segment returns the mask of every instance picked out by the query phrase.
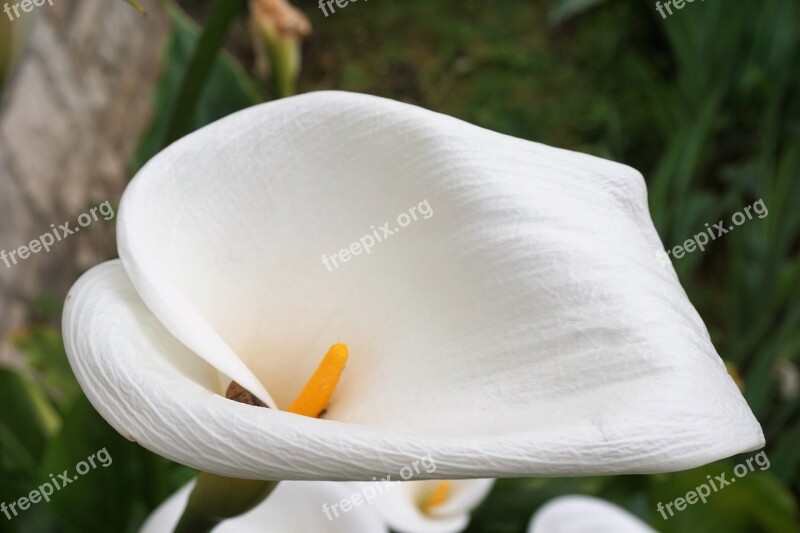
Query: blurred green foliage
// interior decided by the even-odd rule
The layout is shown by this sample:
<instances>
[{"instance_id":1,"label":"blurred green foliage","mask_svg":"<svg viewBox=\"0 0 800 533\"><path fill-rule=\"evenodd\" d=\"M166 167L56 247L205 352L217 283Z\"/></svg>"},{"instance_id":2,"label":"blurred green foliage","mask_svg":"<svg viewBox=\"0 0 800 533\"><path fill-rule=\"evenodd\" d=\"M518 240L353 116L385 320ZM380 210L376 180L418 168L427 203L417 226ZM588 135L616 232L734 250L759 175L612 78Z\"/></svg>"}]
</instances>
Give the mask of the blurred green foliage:
<instances>
[{"instance_id":1,"label":"blurred green foliage","mask_svg":"<svg viewBox=\"0 0 800 533\"><path fill-rule=\"evenodd\" d=\"M158 110L152 123L140 141L137 151L133 159L133 166L136 171L162 148L172 114L170 110L175 107L200 31L199 26L174 5L168 5L167 9L174 25L173 32L166 46L164 65L160 80L154 92L154 106ZM220 53L208 70L206 82L199 90L197 105L188 121L190 129L193 130L239 110L261 102L257 87L239 63L226 53ZM187 80L191 84L195 80Z\"/></svg>"},{"instance_id":2,"label":"blurred green foliage","mask_svg":"<svg viewBox=\"0 0 800 533\"><path fill-rule=\"evenodd\" d=\"M800 51L800 4L795 0L766 0L755 2L695 2L663 21L649 0L565 0L533 3L462 0L364 2L325 18L311 0L296 2L311 18L315 31L305 48L300 90L339 89L370 93L415 103L503 133L607 157L634 166L646 176L654 219L666 248L678 244L762 198L770 216L748 222L700 251L673 261L685 289L707 323L719 353L742 372L745 396L765 429L770 468L750 475L664 522L655 506L681 497L711 476L730 471L749 454L686 472L648 476L502 480L475 515L469 531L523 532L532 513L550 498L565 494L592 494L621 505L661 531L798 531L797 497L800 492L800 394L780 394L775 362L800 360ZM104 446L114 459L114 469L96 469L54 497L52 505L37 505L9 524L0 519L0 531L134 531L151 509L193 474L190 470L162 459L119 436L86 402L65 364L52 303L44 301L36 324L16 337L15 344L26 357L25 371L0 370L0 401L15 408L0 410L0 502L15 499ZM170 7L175 30L165 49L164 73L154 93L155 120L141 141L132 165L137 169L158 151L200 31L177 7ZM260 101L259 91L247 72L252 57L235 48L218 56L202 89L190 123L193 129Z\"/></svg>"}]
</instances>

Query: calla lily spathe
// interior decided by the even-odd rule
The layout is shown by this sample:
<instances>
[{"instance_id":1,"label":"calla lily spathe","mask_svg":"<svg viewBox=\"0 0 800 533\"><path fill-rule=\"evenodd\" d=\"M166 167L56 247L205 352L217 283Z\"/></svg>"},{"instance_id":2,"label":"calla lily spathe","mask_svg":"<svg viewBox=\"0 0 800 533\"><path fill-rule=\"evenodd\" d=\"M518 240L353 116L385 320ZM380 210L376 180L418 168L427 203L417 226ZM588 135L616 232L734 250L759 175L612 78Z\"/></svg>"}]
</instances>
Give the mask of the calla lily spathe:
<instances>
[{"instance_id":1,"label":"calla lily spathe","mask_svg":"<svg viewBox=\"0 0 800 533\"><path fill-rule=\"evenodd\" d=\"M657 532L639 519L622 508L599 498L576 495L557 497L542 506L532 518L528 527L528 533L655 533Z\"/></svg>"},{"instance_id":2,"label":"calla lily spathe","mask_svg":"<svg viewBox=\"0 0 800 533\"><path fill-rule=\"evenodd\" d=\"M269 479L373 480L428 454L437 462L437 472L419 478L471 478L664 472L689 468L763 446L763 432L711 343L705 326L686 296L673 269L660 263L654 251L663 249L649 215L644 181L637 171L614 162L505 136L417 107L371 96L321 91L246 109L187 136L154 157L135 177L122 198L118 222L119 259L100 265L83 276L69 293L64 312L65 343L74 372L97 411L123 435L172 460L224 476ZM284 412L327 349L334 342L348 343L351 356L324 420ZM319 261L425 200L434 216L404 228L372 250L330 272ZM233 379L273 408L265 409L236 403L221 396Z\"/></svg>"},{"instance_id":3,"label":"calla lily spathe","mask_svg":"<svg viewBox=\"0 0 800 533\"><path fill-rule=\"evenodd\" d=\"M367 507L356 507L331 520L322 512L323 504L330 504L352 496L352 492L345 483L334 482L296 482L281 482L266 500L244 515L224 521L214 529L215 533L388 533L388 529L379 516ZM177 524L194 485L194 480L183 487L164 502L150 515L142 527L139 533L171 533Z\"/></svg>"},{"instance_id":4,"label":"calla lily spathe","mask_svg":"<svg viewBox=\"0 0 800 533\"><path fill-rule=\"evenodd\" d=\"M400 533L457 533L465 530L469 523L471 513L489 494L494 484L494 479L473 479L469 480L441 481L431 480L427 481L351 483L361 491L366 492L364 487L371 486L376 488L371 494L377 493L370 504L391 530ZM444 497L434 505L427 505L430 501L431 496L443 483L446 488Z\"/></svg>"},{"instance_id":5,"label":"calla lily spathe","mask_svg":"<svg viewBox=\"0 0 800 533\"><path fill-rule=\"evenodd\" d=\"M242 516L225 521L214 529L214 533L268 533L273 531L283 533L333 533L338 532L379 533L391 530L401 533L457 533L467 528L471 512L487 497L495 481L490 479L446 481L449 487L447 496L430 509L421 509L421 504L440 481L402 481L355 483L327 482L282 482L264 502ZM186 504L194 482L190 482L164 502L149 516L139 533L169 533L174 529ZM346 500L352 502L355 495L360 497L359 503L342 512L340 502Z\"/></svg>"}]
</instances>

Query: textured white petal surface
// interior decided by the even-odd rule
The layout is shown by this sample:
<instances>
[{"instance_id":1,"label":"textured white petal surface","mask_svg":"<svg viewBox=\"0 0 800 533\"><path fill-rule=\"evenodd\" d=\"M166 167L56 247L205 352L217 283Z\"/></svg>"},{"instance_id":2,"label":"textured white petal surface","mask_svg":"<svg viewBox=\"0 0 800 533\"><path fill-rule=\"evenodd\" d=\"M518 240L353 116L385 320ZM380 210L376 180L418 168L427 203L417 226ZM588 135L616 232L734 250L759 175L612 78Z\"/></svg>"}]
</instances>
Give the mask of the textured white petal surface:
<instances>
[{"instance_id":1,"label":"textured white petal surface","mask_svg":"<svg viewBox=\"0 0 800 533\"><path fill-rule=\"evenodd\" d=\"M598 498L583 496L564 496L555 499L542 506L538 512L533 516L528 528L528 533L656 533L649 526L622 508Z\"/></svg>"},{"instance_id":2,"label":"textured white petal surface","mask_svg":"<svg viewBox=\"0 0 800 533\"><path fill-rule=\"evenodd\" d=\"M347 485L333 482L297 482L281 482L265 501L249 512L236 518L225 521L214 529L213 533L383 533L388 531L382 520L369 508L355 507L349 511L336 516L329 512L331 519L323 511L323 504L332 504L351 495ZM183 512L194 484L193 480L179 490L153 512L140 530L140 533L171 533Z\"/></svg>"},{"instance_id":3,"label":"textured white petal surface","mask_svg":"<svg viewBox=\"0 0 800 533\"><path fill-rule=\"evenodd\" d=\"M761 429L712 346L706 329L669 266L662 266L654 252L663 248L650 220L642 176L623 165L490 132L446 116L380 98L344 93L313 93L247 109L184 138L157 156L134 178L120 205L118 243L126 275L117 263L91 271L74 287L65 312L65 336L72 365L94 405L118 430L166 457L216 473L272 479L366 479L396 472L413 459L430 454L437 462L436 478L660 472L688 468L764 445ZM273 405L286 409L332 343L347 342L352 356L324 421L235 404L213 394L222 392L219 373L236 380ZM416 220L330 272L321 262L388 221L392 231L398 215L427 202L434 215Z\"/></svg>"},{"instance_id":4,"label":"textured white petal surface","mask_svg":"<svg viewBox=\"0 0 800 533\"><path fill-rule=\"evenodd\" d=\"M420 506L440 482L435 480L426 481L353 483L358 493L370 496L369 500L376 511L386 522L392 530L402 533L454 533L462 531L467 527L471 513L484 499L489 494L494 483L494 479L451 480L450 492L446 500L426 513Z\"/></svg>"}]
</instances>

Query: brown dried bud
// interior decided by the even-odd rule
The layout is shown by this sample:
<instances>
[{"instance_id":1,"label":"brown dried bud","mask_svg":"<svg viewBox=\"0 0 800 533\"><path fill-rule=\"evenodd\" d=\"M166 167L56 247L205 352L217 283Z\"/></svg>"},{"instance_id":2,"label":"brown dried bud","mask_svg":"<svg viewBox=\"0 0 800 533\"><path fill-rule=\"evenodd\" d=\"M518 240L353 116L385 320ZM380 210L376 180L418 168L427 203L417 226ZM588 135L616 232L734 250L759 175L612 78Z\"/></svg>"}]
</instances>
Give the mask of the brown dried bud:
<instances>
[{"instance_id":1,"label":"brown dried bud","mask_svg":"<svg viewBox=\"0 0 800 533\"><path fill-rule=\"evenodd\" d=\"M293 6L287 0L250 0L250 5L251 13L255 23L261 28L276 32L281 35L291 35L301 37L307 36L311 31L311 25L307 17L300 11Z\"/></svg>"},{"instance_id":2,"label":"brown dried bud","mask_svg":"<svg viewBox=\"0 0 800 533\"><path fill-rule=\"evenodd\" d=\"M302 41L311 31L311 25L307 17L286 0L250 0L251 20L251 29L256 57L256 70L263 79L269 80L273 98L282 98L296 93L296 82L301 68L301 54L300 50Z\"/></svg>"}]
</instances>

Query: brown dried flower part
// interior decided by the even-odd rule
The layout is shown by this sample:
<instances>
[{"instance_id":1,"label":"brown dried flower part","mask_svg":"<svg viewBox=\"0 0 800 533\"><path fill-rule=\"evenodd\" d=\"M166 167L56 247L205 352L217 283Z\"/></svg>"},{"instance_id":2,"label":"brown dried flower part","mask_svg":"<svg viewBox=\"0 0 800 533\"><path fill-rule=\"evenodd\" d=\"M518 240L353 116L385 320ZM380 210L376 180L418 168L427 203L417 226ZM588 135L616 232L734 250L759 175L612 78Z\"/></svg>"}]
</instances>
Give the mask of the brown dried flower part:
<instances>
[{"instance_id":1,"label":"brown dried flower part","mask_svg":"<svg viewBox=\"0 0 800 533\"><path fill-rule=\"evenodd\" d=\"M286 0L249 0L251 15L251 30L256 58L256 70L262 78L270 81L273 97L280 98L294 94L296 81L299 74L301 60L300 47L304 37L311 33L311 25L307 17Z\"/></svg>"},{"instance_id":2,"label":"brown dried flower part","mask_svg":"<svg viewBox=\"0 0 800 533\"><path fill-rule=\"evenodd\" d=\"M311 25L309 20L303 13L293 6L286 0L250 0L250 10L255 23L262 28L269 28L284 36L289 35L304 37L311 33Z\"/></svg>"},{"instance_id":3,"label":"brown dried flower part","mask_svg":"<svg viewBox=\"0 0 800 533\"><path fill-rule=\"evenodd\" d=\"M246 389L233 380L228 387L225 394L226 398L237 402L260 407L268 407L264 403Z\"/></svg>"}]
</instances>

